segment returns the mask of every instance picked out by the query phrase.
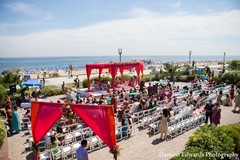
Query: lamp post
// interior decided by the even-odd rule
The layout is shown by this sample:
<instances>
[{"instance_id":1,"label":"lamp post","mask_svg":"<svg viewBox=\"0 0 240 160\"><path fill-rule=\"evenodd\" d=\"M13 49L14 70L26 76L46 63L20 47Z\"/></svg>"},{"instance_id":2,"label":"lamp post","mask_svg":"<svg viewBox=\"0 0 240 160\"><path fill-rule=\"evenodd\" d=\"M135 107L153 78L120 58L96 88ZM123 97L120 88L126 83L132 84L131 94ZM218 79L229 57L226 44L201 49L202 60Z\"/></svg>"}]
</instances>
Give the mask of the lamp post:
<instances>
[{"instance_id":1,"label":"lamp post","mask_svg":"<svg viewBox=\"0 0 240 160\"><path fill-rule=\"evenodd\" d=\"M122 49L120 47L118 50L118 53L120 57L120 63L121 61Z\"/></svg>"},{"instance_id":2,"label":"lamp post","mask_svg":"<svg viewBox=\"0 0 240 160\"><path fill-rule=\"evenodd\" d=\"M226 53L224 51L223 64L223 74L225 71L225 57Z\"/></svg>"},{"instance_id":3,"label":"lamp post","mask_svg":"<svg viewBox=\"0 0 240 160\"><path fill-rule=\"evenodd\" d=\"M191 51L189 51L189 66L191 66L191 63L190 65L191 61Z\"/></svg>"}]
</instances>

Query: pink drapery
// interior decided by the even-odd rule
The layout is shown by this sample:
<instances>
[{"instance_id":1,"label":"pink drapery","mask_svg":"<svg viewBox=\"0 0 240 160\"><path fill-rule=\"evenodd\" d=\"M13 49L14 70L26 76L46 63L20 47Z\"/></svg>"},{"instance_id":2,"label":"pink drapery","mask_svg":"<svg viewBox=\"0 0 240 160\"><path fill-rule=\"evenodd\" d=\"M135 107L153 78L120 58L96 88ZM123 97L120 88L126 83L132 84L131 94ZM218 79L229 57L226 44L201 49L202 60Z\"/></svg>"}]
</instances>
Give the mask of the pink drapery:
<instances>
[{"instance_id":1,"label":"pink drapery","mask_svg":"<svg viewBox=\"0 0 240 160\"><path fill-rule=\"evenodd\" d=\"M95 133L102 139L105 144L111 148L116 144L115 125L114 116L112 108L112 106L102 106L90 105L92 106L86 105L75 105L75 104L71 106L75 112L94 132Z\"/></svg>"},{"instance_id":2,"label":"pink drapery","mask_svg":"<svg viewBox=\"0 0 240 160\"><path fill-rule=\"evenodd\" d=\"M144 63L142 62L122 62L120 63L111 63L93 64L86 64L86 69L88 81L88 89L90 89L90 78L91 70L94 69L99 69L99 76L102 72L102 71L104 68L109 69L110 74L111 74L113 80L116 76L118 68L123 76L123 71L126 70L136 67L135 68L138 78L138 83L140 83L140 78L139 80L140 71L142 74L142 80L143 78L143 71ZM122 76L122 78L122 83L124 80ZM112 86L114 90L114 83Z\"/></svg>"},{"instance_id":3,"label":"pink drapery","mask_svg":"<svg viewBox=\"0 0 240 160\"><path fill-rule=\"evenodd\" d=\"M54 124L57 120L61 118L62 112L62 104L58 103L42 102L32 102L31 107L31 118L32 126L31 124L32 129L32 133L34 141L35 145L36 144L46 135L49 130Z\"/></svg>"},{"instance_id":4,"label":"pink drapery","mask_svg":"<svg viewBox=\"0 0 240 160\"><path fill-rule=\"evenodd\" d=\"M75 112L101 139L106 144L111 148L115 145L116 145L115 124L113 111L111 106L84 105L76 104L72 104L73 109ZM40 102L32 102L31 107L31 117L32 133L34 141L35 144L39 144L38 143L47 133L57 120L61 118L62 114L62 110L63 104L58 103ZM35 158L37 159L37 155Z\"/></svg>"}]
</instances>

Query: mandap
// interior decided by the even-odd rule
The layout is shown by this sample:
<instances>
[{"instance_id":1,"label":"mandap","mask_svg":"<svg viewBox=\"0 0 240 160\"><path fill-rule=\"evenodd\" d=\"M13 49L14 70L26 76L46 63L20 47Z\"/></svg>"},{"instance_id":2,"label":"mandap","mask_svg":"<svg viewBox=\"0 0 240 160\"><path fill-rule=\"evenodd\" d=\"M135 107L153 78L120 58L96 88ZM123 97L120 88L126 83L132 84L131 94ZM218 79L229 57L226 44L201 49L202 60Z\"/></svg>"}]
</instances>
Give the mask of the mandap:
<instances>
[{"instance_id":1,"label":"mandap","mask_svg":"<svg viewBox=\"0 0 240 160\"><path fill-rule=\"evenodd\" d=\"M92 69L98 69L99 71L99 78L102 73L103 69L108 69L110 74L111 74L112 79L116 78L117 72L119 70L122 76L122 82L124 81L123 76L123 74L124 70L128 70L134 68L135 68L138 78L138 83L140 82L139 77L141 71L142 75L142 78L143 80L143 76L144 62L119 62L117 63L108 63L90 64L86 64L86 70L88 82L88 89L90 89L90 77ZM114 83L112 87L114 88Z\"/></svg>"}]
</instances>

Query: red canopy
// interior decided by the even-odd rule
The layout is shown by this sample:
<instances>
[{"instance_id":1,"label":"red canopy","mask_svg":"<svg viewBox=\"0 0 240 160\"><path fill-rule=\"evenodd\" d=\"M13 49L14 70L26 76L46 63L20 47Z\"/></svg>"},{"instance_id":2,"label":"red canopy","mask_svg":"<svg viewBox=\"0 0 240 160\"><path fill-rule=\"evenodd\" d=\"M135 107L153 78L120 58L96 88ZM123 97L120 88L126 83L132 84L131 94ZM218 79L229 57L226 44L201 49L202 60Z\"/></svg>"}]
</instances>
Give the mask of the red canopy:
<instances>
[{"instance_id":1,"label":"red canopy","mask_svg":"<svg viewBox=\"0 0 240 160\"><path fill-rule=\"evenodd\" d=\"M120 62L118 63L108 63L90 64L86 64L86 70L88 81L88 89L90 89L90 77L92 69L99 69L99 77L101 74L103 69L109 69L109 73L111 74L112 78L113 80L117 74L118 68L119 70L122 75L124 70L128 70L132 68L136 68L135 69L138 77L141 71L142 75L142 79L143 78L143 74L144 64L143 62Z\"/></svg>"}]
</instances>

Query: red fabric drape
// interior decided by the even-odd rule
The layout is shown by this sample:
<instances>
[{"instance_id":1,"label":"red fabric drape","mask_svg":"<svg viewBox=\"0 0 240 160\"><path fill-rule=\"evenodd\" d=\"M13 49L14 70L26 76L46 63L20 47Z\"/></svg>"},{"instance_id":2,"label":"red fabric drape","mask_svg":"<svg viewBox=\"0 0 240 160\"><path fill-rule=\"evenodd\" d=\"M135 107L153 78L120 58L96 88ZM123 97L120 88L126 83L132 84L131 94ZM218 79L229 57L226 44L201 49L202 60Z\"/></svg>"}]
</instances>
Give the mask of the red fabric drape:
<instances>
[{"instance_id":1,"label":"red fabric drape","mask_svg":"<svg viewBox=\"0 0 240 160\"><path fill-rule=\"evenodd\" d=\"M113 111L111 106L106 106L86 105L74 105L73 103L72 107L76 114L79 115L84 122L102 139L105 144L111 148L116 144L115 125L114 116Z\"/></svg>"},{"instance_id":2,"label":"red fabric drape","mask_svg":"<svg viewBox=\"0 0 240 160\"><path fill-rule=\"evenodd\" d=\"M135 67L139 79L139 75L141 71L142 73L142 80L143 78L143 71L144 63L142 62L123 62L121 63L109 63L93 64L86 64L87 75L88 79L89 80L92 68L93 69L99 69L99 75L101 74L103 69L106 68L108 68L110 73L112 77L112 79L114 79L117 73L117 69L119 68L121 74L123 74L123 71L126 70L130 69ZM90 81L88 81L88 89L90 89ZM114 83L112 86L114 90ZM139 80L138 78L138 82L140 82Z\"/></svg>"},{"instance_id":3,"label":"red fabric drape","mask_svg":"<svg viewBox=\"0 0 240 160\"><path fill-rule=\"evenodd\" d=\"M116 143L115 125L114 114L111 106L84 105L76 104L72 104L72 107L75 112L102 140L105 144L107 144L111 149ZM36 144L46 135L48 131L61 116L62 114L62 105L64 105L59 103L39 102L32 102L31 111L31 117L32 133L34 141L35 145Z\"/></svg>"},{"instance_id":4,"label":"red fabric drape","mask_svg":"<svg viewBox=\"0 0 240 160\"><path fill-rule=\"evenodd\" d=\"M36 144L46 135L49 130L54 124L57 120L61 118L62 112L62 104L58 103L41 102L32 102L31 107L31 115L32 129L32 133L34 141L35 145Z\"/></svg>"}]
</instances>

